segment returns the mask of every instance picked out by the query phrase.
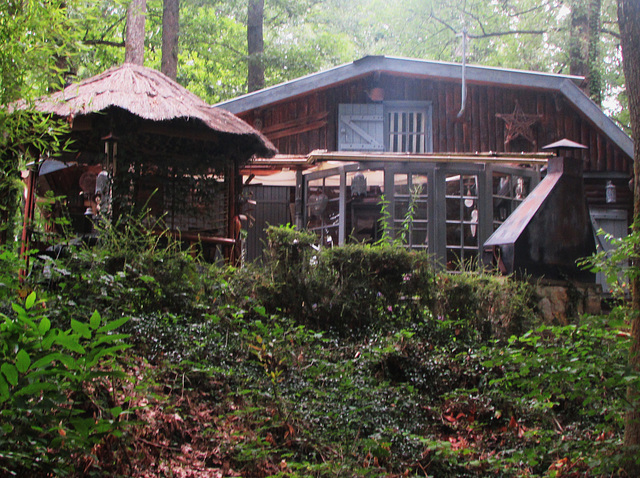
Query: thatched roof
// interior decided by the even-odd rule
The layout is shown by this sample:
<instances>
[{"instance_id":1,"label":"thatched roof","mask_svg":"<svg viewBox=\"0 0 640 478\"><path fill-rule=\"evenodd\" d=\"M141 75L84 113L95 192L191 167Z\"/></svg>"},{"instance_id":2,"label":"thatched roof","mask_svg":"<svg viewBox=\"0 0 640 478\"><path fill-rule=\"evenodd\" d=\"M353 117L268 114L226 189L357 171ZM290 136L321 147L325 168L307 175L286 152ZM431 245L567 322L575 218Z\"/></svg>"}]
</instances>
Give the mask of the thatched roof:
<instances>
[{"instance_id":1,"label":"thatched roof","mask_svg":"<svg viewBox=\"0 0 640 478\"><path fill-rule=\"evenodd\" d=\"M112 68L103 73L67 87L61 91L35 101L35 110L63 117L72 117L100 112L112 107L118 107L144 119L157 122L178 119L198 119L214 132L243 136L256 142L256 154L263 157L271 157L277 152L272 143L256 130L226 110L212 107L197 96L163 74L156 70L128 63Z\"/></svg>"}]
</instances>

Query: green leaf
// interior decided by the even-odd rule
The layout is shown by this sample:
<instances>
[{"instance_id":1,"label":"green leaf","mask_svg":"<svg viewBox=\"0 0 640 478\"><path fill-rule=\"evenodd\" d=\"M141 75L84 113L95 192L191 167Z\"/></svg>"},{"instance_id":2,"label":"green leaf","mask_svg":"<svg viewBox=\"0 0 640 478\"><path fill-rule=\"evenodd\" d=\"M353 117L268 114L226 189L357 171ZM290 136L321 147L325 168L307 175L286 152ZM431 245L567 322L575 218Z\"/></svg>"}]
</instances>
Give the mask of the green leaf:
<instances>
[{"instance_id":1,"label":"green leaf","mask_svg":"<svg viewBox=\"0 0 640 478\"><path fill-rule=\"evenodd\" d=\"M29 368L31 364L31 357L24 349L20 349L16 356L16 366L17 370L21 373L25 373Z\"/></svg>"},{"instance_id":2,"label":"green leaf","mask_svg":"<svg viewBox=\"0 0 640 478\"><path fill-rule=\"evenodd\" d=\"M60 345L70 351L83 354L85 353L85 349L79 344L79 335L58 335L55 341Z\"/></svg>"},{"instance_id":3,"label":"green leaf","mask_svg":"<svg viewBox=\"0 0 640 478\"><path fill-rule=\"evenodd\" d=\"M71 319L71 327L73 331L83 337L83 338L90 339L92 334L89 325L85 324L74 319Z\"/></svg>"},{"instance_id":4,"label":"green leaf","mask_svg":"<svg viewBox=\"0 0 640 478\"><path fill-rule=\"evenodd\" d=\"M45 317L43 317L39 324L38 329L39 333L43 336L49 331L51 327L51 323L49 319Z\"/></svg>"},{"instance_id":5,"label":"green leaf","mask_svg":"<svg viewBox=\"0 0 640 478\"><path fill-rule=\"evenodd\" d=\"M102 320L100 315L98 311L94 311L90 319L90 326L93 330L97 329L100 325Z\"/></svg>"},{"instance_id":6,"label":"green leaf","mask_svg":"<svg viewBox=\"0 0 640 478\"><path fill-rule=\"evenodd\" d=\"M93 343L93 347L100 345L108 343L112 343L120 340L124 340L130 337L130 334L114 334L110 335L103 335L98 338Z\"/></svg>"},{"instance_id":7,"label":"green leaf","mask_svg":"<svg viewBox=\"0 0 640 478\"><path fill-rule=\"evenodd\" d=\"M20 316L24 317L26 314L26 313L25 309L18 305L19 304L12 303L12 309Z\"/></svg>"},{"instance_id":8,"label":"green leaf","mask_svg":"<svg viewBox=\"0 0 640 478\"><path fill-rule=\"evenodd\" d=\"M11 364L7 363L3 363L1 367L0 366L0 371L4 374L9 384L16 386L18 382L18 372L15 366Z\"/></svg>"},{"instance_id":9,"label":"green leaf","mask_svg":"<svg viewBox=\"0 0 640 478\"><path fill-rule=\"evenodd\" d=\"M103 333L108 332L114 330L118 328L124 324L129 321L129 317L122 317L122 318L112 321L109 322L102 327L97 330L97 333Z\"/></svg>"},{"instance_id":10,"label":"green leaf","mask_svg":"<svg viewBox=\"0 0 640 478\"><path fill-rule=\"evenodd\" d=\"M33 395L38 394L43 391L50 391L57 390L57 386L52 383L46 382L36 382L25 386L18 390L15 394L16 396L27 395Z\"/></svg>"},{"instance_id":11,"label":"green leaf","mask_svg":"<svg viewBox=\"0 0 640 478\"><path fill-rule=\"evenodd\" d=\"M41 345L43 350L49 350L60 334L55 330L54 330L49 333L42 340Z\"/></svg>"},{"instance_id":12,"label":"green leaf","mask_svg":"<svg viewBox=\"0 0 640 478\"><path fill-rule=\"evenodd\" d=\"M32 308L35 303L36 298L36 294L35 292L31 292L27 297L25 301L25 306L26 310L28 310Z\"/></svg>"},{"instance_id":13,"label":"green leaf","mask_svg":"<svg viewBox=\"0 0 640 478\"><path fill-rule=\"evenodd\" d=\"M1 374L0 377L0 403L4 401L4 399L8 398L9 396L9 388L8 384Z\"/></svg>"},{"instance_id":14,"label":"green leaf","mask_svg":"<svg viewBox=\"0 0 640 478\"><path fill-rule=\"evenodd\" d=\"M64 363L64 355L58 352L54 352L56 353L51 353L39 359L32 363L32 369L37 369L45 367L53 362L57 360Z\"/></svg>"}]
</instances>

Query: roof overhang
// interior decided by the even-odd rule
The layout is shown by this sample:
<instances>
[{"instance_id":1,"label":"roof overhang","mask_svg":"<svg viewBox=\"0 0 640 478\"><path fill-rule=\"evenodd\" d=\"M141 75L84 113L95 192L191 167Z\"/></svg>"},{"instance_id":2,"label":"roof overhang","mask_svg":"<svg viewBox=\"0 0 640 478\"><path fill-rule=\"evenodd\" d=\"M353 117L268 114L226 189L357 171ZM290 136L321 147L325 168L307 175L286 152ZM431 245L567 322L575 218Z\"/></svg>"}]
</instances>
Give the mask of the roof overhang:
<instances>
[{"instance_id":1,"label":"roof overhang","mask_svg":"<svg viewBox=\"0 0 640 478\"><path fill-rule=\"evenodd\" d=\"M461 81L463 64L382 56L367 56L359 60L317 73L312 74L226 101L217 104L216 106L237 114L281 101L316 90L324 88L368 74L385 72L411 76L441 78ZM495 83L500 85L559 90L562 81L569 81L577 85L584 81L583 77L516 70L470 65L466 65L465 75L468 82L485 83Z\"/></svg>"}]
</instances>

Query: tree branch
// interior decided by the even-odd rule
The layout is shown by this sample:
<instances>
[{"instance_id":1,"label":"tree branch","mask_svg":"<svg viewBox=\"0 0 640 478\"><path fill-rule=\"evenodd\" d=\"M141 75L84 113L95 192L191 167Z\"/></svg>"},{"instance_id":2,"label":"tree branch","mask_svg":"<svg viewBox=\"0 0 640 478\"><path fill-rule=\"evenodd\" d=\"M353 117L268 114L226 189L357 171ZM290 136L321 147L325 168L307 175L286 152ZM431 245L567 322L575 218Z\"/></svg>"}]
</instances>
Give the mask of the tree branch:
<instances>
[{"instance_id":1,"label":"tree branch","mask_svg":"<svg viewBox=\"0 0 640 478\"><path fill-rule=\"evenodd\" d=\"M529 13L544 9L548 6L549 6L551 2L546 2L544 3L531 8L520 11L515 12L511 12L507 14L510 17L517 17L528 14Z\"/></svg>"},{"instance_id":2,"label":"tree branch","mask_svg":"<svg viewBox=\"0 0 640 478\"><path fill-rule=\"evenodd\" d=\"M486 33L483 26L478 20L480 19L474 18L478 23L483 33L478 35L468 34L468 38L477 39L510 35L522 34L533 35L541 35L548 32L545 30L515 30L502 32L498 32ZM459 33L455 28L443 20L431 13L429 17L433 19L455 34Z\"/></svg>"},{"instance_id":3,"label":"tree branch","mask_svg":"<svg viewBox=\"0 0 640 478\"><path fill-rule=\"evenodd\" d=\"M116 47L124 47L125 45L124 41L120 42L118 42L96 39L86 39L82 40L82 42L87 45L100 45Z\"/></svg>"},{"instance_id":4,"label":"tree branch","mask_svg":"<svg viewBox=\"0 0 640 478\"><path fill-rule=\"evenodd\" d=\"M619 40L621 37L619 33L615 31L603 28L601 28L600 31L602 33L610 35L615 38Z\"/></svg>"},{"instance_id":5,"label":"tree branch","mask_svg":"<svg viewBox=\"0 0 640 478\"><path fill-rule=\"evenodd\" d=\"M486 33L481 35L477 35L469 34L468 37L471 38L476 39L492 37L511 35L521 34L532 35L541 35L548 32L544 30L512 30L514 31L500 32Z\"/></svg>"},{"instance_id":6,"label":"tree branch","mask_svg":"<svg viewBox=\"0 0 640 478\"><path fill-rule=\"evenodd\" d=\"M430 18L432 18L439 23L445 27L450 30L455 34L459 33L450 25L444 21L433 14L433 11L430 15Z\"/></svg>"}]
</instances>

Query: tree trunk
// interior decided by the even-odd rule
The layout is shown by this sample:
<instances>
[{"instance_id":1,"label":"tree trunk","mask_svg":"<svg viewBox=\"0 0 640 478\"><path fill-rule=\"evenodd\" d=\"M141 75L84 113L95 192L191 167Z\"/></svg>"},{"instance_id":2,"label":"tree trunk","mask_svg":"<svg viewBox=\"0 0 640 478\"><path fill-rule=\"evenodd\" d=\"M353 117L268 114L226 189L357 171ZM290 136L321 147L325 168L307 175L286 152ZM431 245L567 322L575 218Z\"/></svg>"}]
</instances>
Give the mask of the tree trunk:
<instances>
[{"instance_id":1,"label":"tree trunk","mask_svg":"<svg viewBox=\"0 0 640 478\"><path fill-rule=\"evenodd\" d=\"M602 98L602 89L599 66L599 45L601 33L601 6L602 0L571 0L571 5L569 40L568 47L570 74L585 77L583 89L597 104L601 104Z\"/></svg>"},{"instance_id":2,"label":"tree trunk","mask_svg":"<svg viewBox=\"0 0 640 478\"><path fill-rule=\"evenodd\" d=\"M263 30L264 8L264 0L249 0L248 11L247 37L248 43L248 91L251 92L264 88L265 81L264 78L264 65L263 61L264 45Z\"/></svg>"},{"instance_id":3,"label":"tree trunk","mask_svg":"<svg viewBox=\"0 0 640 478\"><path fill-rule=\"evenodd\" d=\"M177 79L178 48L179 30L179 0L164 0L163 11L162 51L161 72L173 80Z\"/></svg>"},{"instance_id":4,"label":"tree trunk","mask_svg":"<svg viewBox=\"0 0 640 478\"><path fill-rule=\"evenodd\" d=\"M127 14L126 36L125 45L125 63L131 63L143 66L144 62L144 47L145 31L146 9L146 0L131 0Z\"/></svg>"},{"instance_id":5,"label":"tree trunk","mask_svg":"<svg viewBox=\"0 0 640 478\"><path fill-rule=\"evenodd\" d=\"M568 46L570 75L586 76L587 69L586 63L588 44L588 32L589 20L587 7L584 4L584 0L571 0L569 48Z\"/></svg>"},{"instance_id":6,"label":"tree trunk","mask_svg":"<svg viewBox=\"0 0 640 478\"><path fill-rule=\"evenodd\" d=\"M602 81L600 71L600 58L599 45L601 34L601 22L602 0L590 0L588 9L589 21L588 51L587 66L587 72L586 77L588 88L588 94L595 103L601 106L602 102Z\"/></svg>"},{"instance_id":7,"label":"tree trunk","mask_svg":"<svg viewBox=\"0 0 640 478\"><path fill-rule=\"evenodd\" d=\"M636 0L617 0L619 25L627 94L629 103L630 121L634 143L634 178L633 182L634 196L634 215L633 230L634 234L640 234L640 2ZM640 397L635 389L630 387L628 391L628 397L631 407L625 417L625 430L624 443L628 458L625 467L629 476L640 476L640 465L636 462L640 448ZM632 320L631 343L629 361L630 366L636 371L640 371L640 277L631 278L632 306L631 322ZM640 250L636 250L631 265L636 271L640 266Z\"/></svg>"}]
</instances>

